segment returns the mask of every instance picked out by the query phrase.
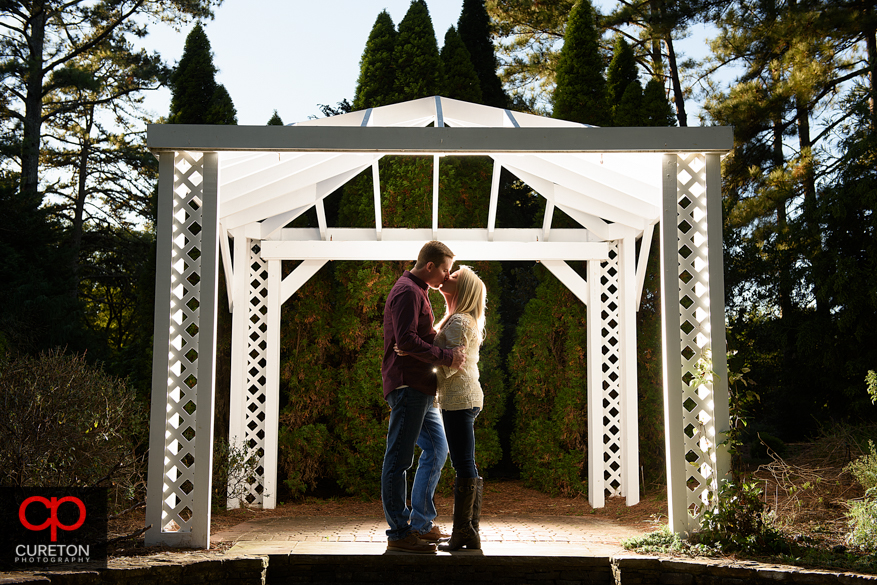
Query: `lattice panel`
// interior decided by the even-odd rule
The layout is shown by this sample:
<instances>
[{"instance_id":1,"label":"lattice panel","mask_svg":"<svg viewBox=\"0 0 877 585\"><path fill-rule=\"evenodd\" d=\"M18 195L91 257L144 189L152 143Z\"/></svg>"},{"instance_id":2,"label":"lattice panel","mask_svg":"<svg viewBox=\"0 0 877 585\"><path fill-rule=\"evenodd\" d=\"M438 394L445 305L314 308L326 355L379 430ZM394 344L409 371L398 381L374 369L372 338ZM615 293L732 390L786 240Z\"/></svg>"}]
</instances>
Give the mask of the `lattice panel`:
<instances>
[{"instance_id":1,"label":"lattice panel","mask_svg":"<svg viewBox=\"0 0 877 585\"><path fill-rule=\"evenodd\" d=\"M247 300L247 363L244 389L244 441L249 459L254 459L259 462L255 467L255 476L251 477L248 487L248 493L243 498L248 505L261 506L264 492L265 476L264 462L266 419L265 409L267 400L266 385L268 314L268 263L261 258L259 243L248 240L249 244L248 275L249 292Z\"/></svg>"},{"instance_id":2,"label":"lattice panel","mask_svg":"<svg viewBox=\"0 0 877 585\"><path fill-rule=\"evenodd\" d=\"M194 505L194 489L195 449L198 408L197 398L199 373L198 367L201 277L201 199L203 176L203 154L179 152L175 154L174 164L172 265L171 270L171 306L167 408L164 459L164 478L162 496L162 532L190 532ZM208 411L204 416L213 416Z\"/></svg>"},{"instance_id":3,"label":"lattice panel","mask_svg":"<svg viewBox=\"0 0 877 585\"><path fill-rule=\"evenodd\" d=\"M609 243L609 261L600 264L601 316L601 332L600 337L602 377L603 413L603 461L605 494L615 496L622 496L622 450L621 363L620 294L619 246L617 242L613 241Z\"/></svg>"},{"instance_id":4,"label":"lattice panel","mask_svg":"<svg viewBox=\"0 0 877 585\"><path fill-rule=\"evenodd\" d=\"M704 155L692 154L678 157L677 167L678 221L677 225L680 297L680 327L683 392L682 398L687 508L694 518L699 518L704 507L712 505L717 488L713 392L711 375L697 376L698 370L707 371L710 352L709 286L707 238L706 167Z\"/></svg>"}]
</instances>

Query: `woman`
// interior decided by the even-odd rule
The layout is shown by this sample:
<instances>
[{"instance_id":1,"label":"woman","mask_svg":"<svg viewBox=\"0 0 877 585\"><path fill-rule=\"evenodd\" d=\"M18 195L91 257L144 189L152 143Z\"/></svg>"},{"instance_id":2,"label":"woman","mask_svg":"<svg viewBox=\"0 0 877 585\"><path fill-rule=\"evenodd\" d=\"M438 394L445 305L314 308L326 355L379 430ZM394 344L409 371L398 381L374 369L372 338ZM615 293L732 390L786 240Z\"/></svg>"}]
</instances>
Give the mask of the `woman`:
<instances>
[{"instance_id":1,"label":"woman","mask_svg":"<svg viewBox=\"0 0 877 585\"><path fill-rule=\"evenodd\" d=\"M445 317L435 327L439 331L434 343L442 348L465 347L466 361L460 370L441 365L437 371L437 401L441 411L451 459L456 475L454 486L454 514L452 535L448 543L439 549L453 551L461 548L480 549L480 537L479 533L483 483L475 464L475 446L474 423L483 406L483 394L479 380L478 362L485 322L486 288L478 276L468 266L461 266L439 288L446 301Z\"/></svg>"}]
</instances>

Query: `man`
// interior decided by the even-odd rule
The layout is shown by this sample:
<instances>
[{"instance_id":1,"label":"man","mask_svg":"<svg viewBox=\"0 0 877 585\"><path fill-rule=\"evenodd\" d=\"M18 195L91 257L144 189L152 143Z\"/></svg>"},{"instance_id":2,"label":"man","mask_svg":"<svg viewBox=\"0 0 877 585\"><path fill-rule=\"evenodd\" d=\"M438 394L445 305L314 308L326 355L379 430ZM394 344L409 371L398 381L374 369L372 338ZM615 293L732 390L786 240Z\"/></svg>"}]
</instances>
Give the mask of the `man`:
<instances>
[{"instance_id":1,"label":"man","mask_svg":"<svg viewBox=\"0 0 877 585\"><path fill-rule=\"evenodd\" d=\"M422 246L414 269L404 272L394 285L387 297L384 316L384 350L382 368L383 394L391 408L387 444L382 471L382 502L388 525L388 550L421 553L435 553L437 540L447 537L432 522L437 515L433 498L448 453L448 449L440 414L433 406L437 383L435 369L439 364L459 368L466 362L463 348L441 349L431 345L437 333L433 327L434 317L427 293L429 288L438 288L449 276L455 258L450 249L442 242L432 241ZM415 444L422 449L412 489L411 510L406 503L407 471L413 465ZM394 345L407 354L402 357L395 352Z\"/></svg>"}]
</instances>

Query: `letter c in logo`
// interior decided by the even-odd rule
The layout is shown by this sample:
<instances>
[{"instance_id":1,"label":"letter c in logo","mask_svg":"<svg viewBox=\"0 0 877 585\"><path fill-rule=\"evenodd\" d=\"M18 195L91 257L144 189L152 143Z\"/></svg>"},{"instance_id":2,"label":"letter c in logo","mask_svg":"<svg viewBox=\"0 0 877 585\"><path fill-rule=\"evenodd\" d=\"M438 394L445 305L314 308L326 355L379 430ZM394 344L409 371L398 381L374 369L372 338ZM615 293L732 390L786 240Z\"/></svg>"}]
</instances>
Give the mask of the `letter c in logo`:
<instances>
[{"instance_id":1,"label":"letter c in logo","mask_svg":"<svg viewBox=\"0 0 877 585\"><path fill-rule=\"evenodd\" d=\"M50 499L40 496L33 496L24 500L19 509L19 518L23 526L29 530L34 531L40 531L50 527L51 531L51 542L57 542L57 528L68 531L74 530L82 526L86 517L86 511L84 503L78 498L71 496L67 496L60 499L53 497ZM25 512L27 508L33 502L38 502L43 504L50 513L50 517L43 523L39 525L33 525L26 518ZM61 504L67 502L72 502L79 508L79 519L75 524L69 525L62 524L57 517L57 511Z\"/></svg>"}]
</instances>

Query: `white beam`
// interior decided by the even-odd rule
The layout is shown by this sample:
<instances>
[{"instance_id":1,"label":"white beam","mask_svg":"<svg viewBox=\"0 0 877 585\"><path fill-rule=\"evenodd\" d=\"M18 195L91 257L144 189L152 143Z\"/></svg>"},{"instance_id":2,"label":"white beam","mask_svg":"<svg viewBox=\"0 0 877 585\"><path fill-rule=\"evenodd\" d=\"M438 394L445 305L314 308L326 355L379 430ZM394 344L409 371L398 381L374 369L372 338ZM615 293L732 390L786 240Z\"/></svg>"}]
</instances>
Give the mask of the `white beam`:
<instances>
[{"instance_id":1,"label":"white beam","mask_svg":"<svg viewBox=\"0 0 877 585\"><path fill-rule=\"evenodd\" d=\"M545 198L553 197L555 205L559 205L569 208L591 213L607 220L640 230L644 228L645 222L642 216L607 202L593 198L583 193L576 192L520 168L504 164L507 169Z\"/></svg>"},{"instance_id":2,"label":"white beam","mask_svg":"<svg viewBox=\"0 0 877 585\"><path fill-rule=\"evenodd\" d=\"M379 163L377 160L372 163L372 170L375 216L375 229L377 240L381 241L382 223L382 207L380 189Z\"/></svg>"},{"instance_id":3,"label":"white beam","mask_svg":"<svg viewBox=\"0 0 877 585\"><path fill-rule=\"evenodd\" d=\"M381 261L404 261L416 259L419 251L426 240L413 241L302 241L298 242L280 241L263 241L261 256L267 260L300 259ZM442 239L444 243L455 253L457 260L488 260L492 261L511 260L581 260L604 259L608 257L608 248L605 243L587 242L501 242L457 241Z\"/></svg>"},{"instance_id":4,"label":"white beam","mask_svg":"<svg viewBox=\"0 0 877 585\"><path fill-rule=\"evenodd\" d=\"M636 312L640 310L643 292L645 276L647 270L651 245L655 223L650 223L646 228L643 233L640 246L640 254L636 270Z\"/></svg>"},{"instance_id":5,"label":"white beam","mask_svg":"<svg viewBox=\"0 0 877 585\"><path fill-rule=\"evenodd\" d=\"M556 205L557 208L561 210L585 228L592 232L602 240L616 240L631 236L638 236L641 232L631 227L617 223L608 223L600 218L588 213L562 205Z\"/></svg>"},{"instance_id":6,"label":"white beam","mask_svg":"<svg viewBox=\"0 0 877 585\"><path fill-rule=\"evenodd\" d=\"M619 279L618 309L619 319L621 365L619 369L620 374L621 402L622 490L628 506L636 505L640 500L639 477L638 391L637 368L636 302L635 267L635 237L628 237L619 242Z\"/></svg>"},{"instance_id":7,"label":"white beam","mask_svg":"<svg viewBox=\"0 0 877 585\"><path fill-rule=\"evenodd\" d=\"M589 297L592 301L587 304L587 358L586 362L587 376L587 388L588 436L589 444L596 447L588 449L588 501L593 508L603 508L605 503L604 450L604 419L601 329L602 321L601 317L602 309L599 261L588 262L588 277Z\"/></svg>"},{"instance_id":8,"label":"white beam","mask_svg":"<svg viewBox=\"0 0 877 585\"><path fill-rule=\"evenodd\" d=\"M432 238L432 228L387 228L383 230L381 241L376 239L374 231L370 228L336 228L328 227L327 234L332 241L377 241L396 242L403 241L426 242ZM494 230L494 242L535 242L544 241L541 228L502 228ZM478 228L441 228L438 232L439 240L489 242L487 230ZM576 228L554 228L552 232L551 242L601 242L605 240L586 229ZM271 240L297 242L322 239L318 228L285 228L275 233Z\"/></svg>"},{"instance_id":9,"label":"white beam","mask_svg":"<svg viewBox=\"0 0 877 585\"><path fill-rule=\"evenodd\" d=\"M224 270L229 308L229 312L232 313L234 304L234 273L229 244L229 236L225 228L220 224L218 232L222 262Z\"/></svg>"},{"instance_id":10,"label":"white beam","mask_svg":"<svg viewBox=\"0 0 877 585\"><path fill-rule=\"evenodd\" d=\"M292 209L283 213L270 217L266 219L258 225L260 237L254 239L264 239L268 238L277 231L281 229L311 208L311 205L305 204Z\"/></svg>"},{"instance_id":11,"label":"white beam","mask_svg":"<svg viewBox=\"0 0 877 585\"><path fill-rule=\"evenodd\" d=\"M439 207L439 156L437 155L433 157L433 192L432 215L432 221L433 239L437 239ZM438 105L438 98L436 98L436 102ZM440 108L438 111L440 114Z\"/></svg>"},{"instance_id":12,"label":"white beam","mask_svg":"<svg viewBox=\"0 0 877 585\"><path fill-rule=\"evenodd\" d=\"M300 264L287 276L283 280L280 287L281 292L280 299L281 304L285 302L304 284L326 264L327 260L305 260Z\"/></svg>"},{"instance_id":13,"label":"white beam","mask_svg":"<svg viewBox=\"0 0 877 585\"><path fill-rule=\"evenodd\" d=\"M545 157L521 155L494 155L495 160L499 160L504 166L513 167L565 187L573 191L586 194L591 198L648 217L657 217L659 213L655 188L645 185L640 188L649 190L644 194L640 191L630 193L614 186L604 184L576 171L551 162ZM640 187L639 182L620 182L621 187Z\"/></svg>"},{"instance_id":14,"label":"white beam","mask_svg":"<svg viewBox=\"0 0 877 585\"><path fill-rule=\"evenodd\" d=\"M338 158L344 155L328 155L317 153L306 153L292 157L286 156L286 160L281 160L279 155L265 155L258 166L255 162L248 162L248 174L239 173L233 174L223 170L223 181L220 186L221 202L223 206L228 206L238 198L248 196L255 192L259 192L279 182L286 181L300 173Z\"/></svg>"},{"instance_id":15,"label":"white beam","mask_svg":"<svg viewBox=\"0 0 877 585\"><path fill-rule=\"evenodd\" d=\"M494 160L490 196L488 218L488 224L487 228L488 234L488 240L492 241L495 228L495 224L498 200L498 195L502 166Z\"/></svg>"},{"instance_id":16,"label":"white beam","mask_svg":"<svg viewBox=\"0 0 877 585\"><path fill-rule=\"evenodd\" d=\"M663 156L663 202L660 226L661 242L661 296L664 414L666 472L668 495L668 517L670 531L678 533L688 531L689 516L687 508L687 488L686 484L682 397L683 393L681 371L679 257L678 227L677 154L669 154Z\"/></svg>"},{"instance_id":17,"label":"white beam","mask_svg":"<svg viewBox=\"0 0 877 585\"><path fill-rule=\"evenodd\" d=\"M633 175L642 176L637 173L639 169L626 169L626 174L609 168L605 165L592 162L585 159L582 155L561 153L552 155L539 155L534 157L560 169L567 169L576 175L617 190L656 207L660 197L660 185L652 184L640 180Z\"/></svg>"},{"instance_id":18,"label":"white beam","mask_svg":"<svg viewBox=\"0 0 877 585\"><path fill-rule=\"evenodd\" d=\"M549 239L554 210L555 205L553 199L546 198L546 203L543 220L543 240L548 241Z\"/></svg>"},{"instance_id":19,"label":"white beam","mask_svg":"<svg viewBox=\"0 0 877 585\"><path fill-rule=\"evenodd\" d=\"M223 198L223 204L221 212L224 218L259 206L266 203L277 203L291 193L343 174L348 173L351 169L363 168L373 162L376 155L362 155L348 154L326 158L323 162L309 166L296 173L276 178L269 183L259 185L242 192L236 197L232 199ZM265 217L281 212L288 208L281 205L279 209L275 204L273 213L266 213Z\"/></svg>"},{"instance_id":20,"label":"white beam","mask_svg":"<svg viewBox=\"0 0 877 585\"><path fill-rule=\"evenodd\" d=\"M540 261L549 271L587 306L589 304L590 294L588 283L563 260L543 260Z\"/></svg>"},{"instance_id":21,"label":"white beam","mask_svg":"<svg viewBox=\"0 0 877 585\"><path fill-rule=\"evenodd\" d=\"M325 211L324 206L324 199L318 197L315 203L316 212L317 216L318 224L321 235L321 239L325 240L327 227Z\"/></svg>"},{"instance_id":22,"label":"white beam","mask_svg":"<svg viewBox=\"0 0 877 585\"><path fill-rule=\"evenodd\" d=\"M287 210L303 207L308 208L318 200L330 194L360 173L371 163L358 167L352 168L314 184L287 193L283 196L249 208L232 215L227 215L223 218L223 222L229 229L271 218L282 219ZM299 215L299 213L295 213L293 217L278 225L276 221L272 221L266 229L259 232L263 237L267 237L264 232L272 233Z\"/></svg>"}]
</instances>

